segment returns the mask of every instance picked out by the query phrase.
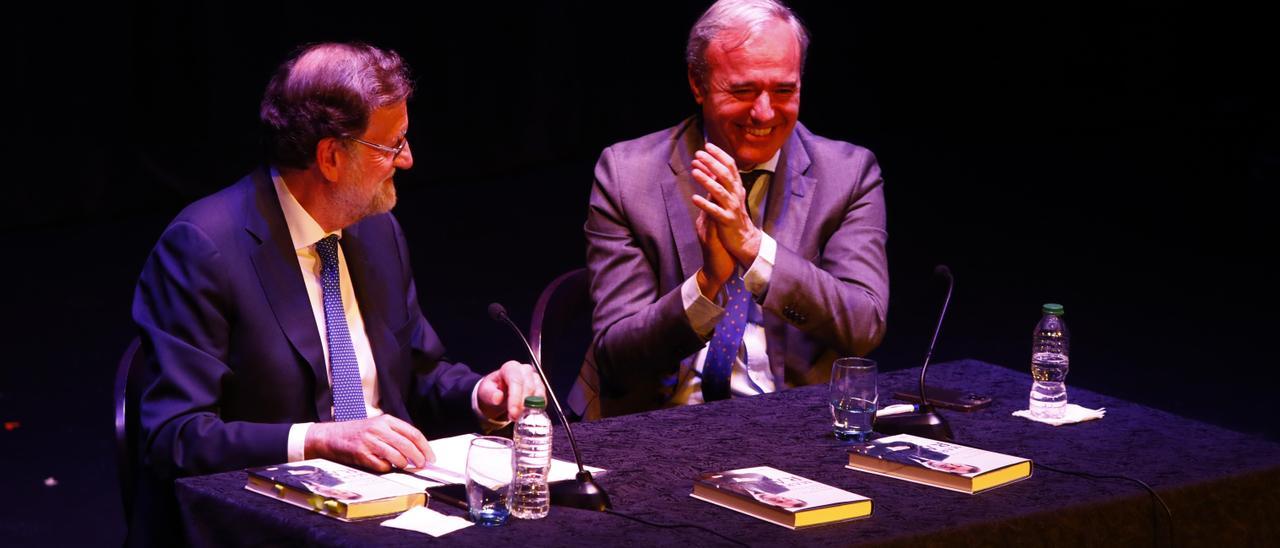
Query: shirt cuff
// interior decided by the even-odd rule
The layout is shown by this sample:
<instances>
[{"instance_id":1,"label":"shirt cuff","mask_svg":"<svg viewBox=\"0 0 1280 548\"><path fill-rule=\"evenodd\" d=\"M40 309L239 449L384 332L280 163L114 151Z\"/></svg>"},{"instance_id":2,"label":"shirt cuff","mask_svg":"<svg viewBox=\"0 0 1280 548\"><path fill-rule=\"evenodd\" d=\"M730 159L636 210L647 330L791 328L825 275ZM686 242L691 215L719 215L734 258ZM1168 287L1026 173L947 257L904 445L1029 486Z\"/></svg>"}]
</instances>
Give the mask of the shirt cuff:
<instances>
[{"instance_id":1,"label":"shirt cuff","mask_svg":"<svg viewBox=\"0 0 1280 548\"><path fill-rule=\"evenodd\" d=\"M511 420L497 421L490 419L484 415L480 408L478 400L478 390L481 382L477 382L473 388L471 396L471 404L473 412L479 421L481 429L485 434L498 430L510 424Z\"/></svg>"},{"instance_id":2,"label":"shirt cuff","mask_svg":"<svg viewBox=\"0 0 1280 548\"><path fill-rule=\"evenodd\" d=\"M708 299L702 294L697 281L697 274L686 280L681 287L682 300L687 317L695 333L704 341L709 340L716 326L724 314L724 309Z\"/></svg>"},{"instance_id":3,"label":"shirt cuff","mask_svg":"<svg viewBox=\"0 0 1280 548\"><path fill-rule=\"evenodd\" d=\"M756 258L744 276L744 287L754 295L757 301L761 300L767 292L776 258L777 248L776 240L767 234L762 234L762 239L759 251Z\"/></svg>"},{"instance_id":4,"label":"shirt cuff","mask_svg":"<svg viewBox=\"0 0 1280 548\"><path fill-rule=\"evenodd\" d=\"M293 424L289 430L287 446L287 462L298 462L306 459L305 454L305 445L306 435L310 427L313 423L303 423Z\"/></svg>"}]
</instances>

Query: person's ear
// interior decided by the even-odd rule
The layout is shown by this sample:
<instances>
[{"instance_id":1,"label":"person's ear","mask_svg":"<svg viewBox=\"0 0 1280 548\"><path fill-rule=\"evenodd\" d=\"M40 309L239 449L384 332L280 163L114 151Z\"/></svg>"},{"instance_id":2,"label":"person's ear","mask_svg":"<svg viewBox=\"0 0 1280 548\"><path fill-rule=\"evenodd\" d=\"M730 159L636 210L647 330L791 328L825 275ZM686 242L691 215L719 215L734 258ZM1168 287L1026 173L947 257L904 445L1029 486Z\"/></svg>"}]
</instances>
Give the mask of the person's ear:
<instances>
[{"instance_id":1,"label":"person's ear","mask_svg":"<svg viewBox=\"0 0 1280 548\"><path fill-rule=\"evenodd\" d=\"M692 65L687 65L687 78L692 92L697 103L697 104L702 105L705 99L700 80L697 76Z\"/></svg>"},{"instance_id":2,"label":"person's ear","mask_svg":"<svg viewBox=\"0 0 1280 548\"><path fill-rule=\"evenodd\" d=\"M316 163L325 179L331 182L338 182L344 163L348 161L347 150L343 143L338 139L333 137L327 137L317 141L315 155Z\"/></svg>"}]
</instances>

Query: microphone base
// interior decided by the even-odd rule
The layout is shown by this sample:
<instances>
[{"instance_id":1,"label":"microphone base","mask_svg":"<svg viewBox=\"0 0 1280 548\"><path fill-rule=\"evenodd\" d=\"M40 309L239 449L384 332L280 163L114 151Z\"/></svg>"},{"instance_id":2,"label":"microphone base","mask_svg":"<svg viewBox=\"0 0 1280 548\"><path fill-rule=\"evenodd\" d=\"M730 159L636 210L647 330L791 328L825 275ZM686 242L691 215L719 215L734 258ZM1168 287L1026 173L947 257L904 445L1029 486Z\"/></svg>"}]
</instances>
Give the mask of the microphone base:
<instances>
[{"instance_id":1,"label":"microphone base","mask_svg":"<svg viewBox=\"0 0 1280 548\"><path fill-rule=\"evenodd\" d=\"M607 494L595 481L590 472L585 470L579 472L575 479L554 482L549 485L550 499L552 505L599 511L611 510L611 503Z\"/></svg>"},{"instance_id":2,"label":"microphone base","mask_svg":"<svg viewBox=\"0 0 1280 548\"><path fill-rule=\"evenodd\" d=\"M946 419L931 408L927 408L918 412L897 414L875 419L874 426L874 431L885 435L908 434L943 441L954 441L954 436Z\"/></svg>"}]
</instances>

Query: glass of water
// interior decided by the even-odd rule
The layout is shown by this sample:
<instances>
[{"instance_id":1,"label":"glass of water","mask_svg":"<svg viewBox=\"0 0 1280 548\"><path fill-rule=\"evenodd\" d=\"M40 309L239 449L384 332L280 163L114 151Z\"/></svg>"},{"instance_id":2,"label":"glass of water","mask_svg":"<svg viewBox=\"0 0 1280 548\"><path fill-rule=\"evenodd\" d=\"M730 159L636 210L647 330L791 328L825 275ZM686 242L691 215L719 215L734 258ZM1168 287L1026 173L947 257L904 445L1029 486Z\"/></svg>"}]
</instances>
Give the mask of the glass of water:
<instances>
[{"instance_id":1,"label":"glass of water","mask_svg":"<svg viewBox=\"0 0 1280 548\"><path fill-rule=\"evenodd\" d=\"M834 434L838 439L845 440L865 441L872 430L874 417L878 407L877 366L876 362L867 358L847 357L838 359L833 363L830 384L830 402Z\"/></svg>"},{"instance_id":2,"label":"glass of water","mask_svg":"<svg viewBox=\"0 0 1280 548\"><path fill-rule=\"evenodd\" d=\"M512 440L499 437L485 436L471 440L466 462L466 487L470 518L478 525L489 527L499 526L505 524L509 515L508 504L513 475L512 471L513 444Z\"/></svg>"}]
</instances>

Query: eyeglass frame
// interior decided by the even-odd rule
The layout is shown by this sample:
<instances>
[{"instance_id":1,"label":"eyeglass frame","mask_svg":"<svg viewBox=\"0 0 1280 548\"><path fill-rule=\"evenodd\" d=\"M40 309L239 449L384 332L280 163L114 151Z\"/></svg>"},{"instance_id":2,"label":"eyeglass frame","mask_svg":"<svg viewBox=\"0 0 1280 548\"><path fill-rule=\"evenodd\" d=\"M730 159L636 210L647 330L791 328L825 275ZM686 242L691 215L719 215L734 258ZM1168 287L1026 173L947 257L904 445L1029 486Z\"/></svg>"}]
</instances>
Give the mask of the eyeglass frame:
<instances>
[{"instance_id":1,"label":"eyeglass frame","mask_svg":"<svg viewBox=\"0 0 1280 548\"><path fill-rule=\"evenodd\" d=\"M391 153L391 160L394 162L405 148L408 146L408 141L407 136L402 136L400 145L397 147L390 147L371 142L349 135L344 134L342 137L364 145L379 151Z\"/></svg>"}]
</instances>

